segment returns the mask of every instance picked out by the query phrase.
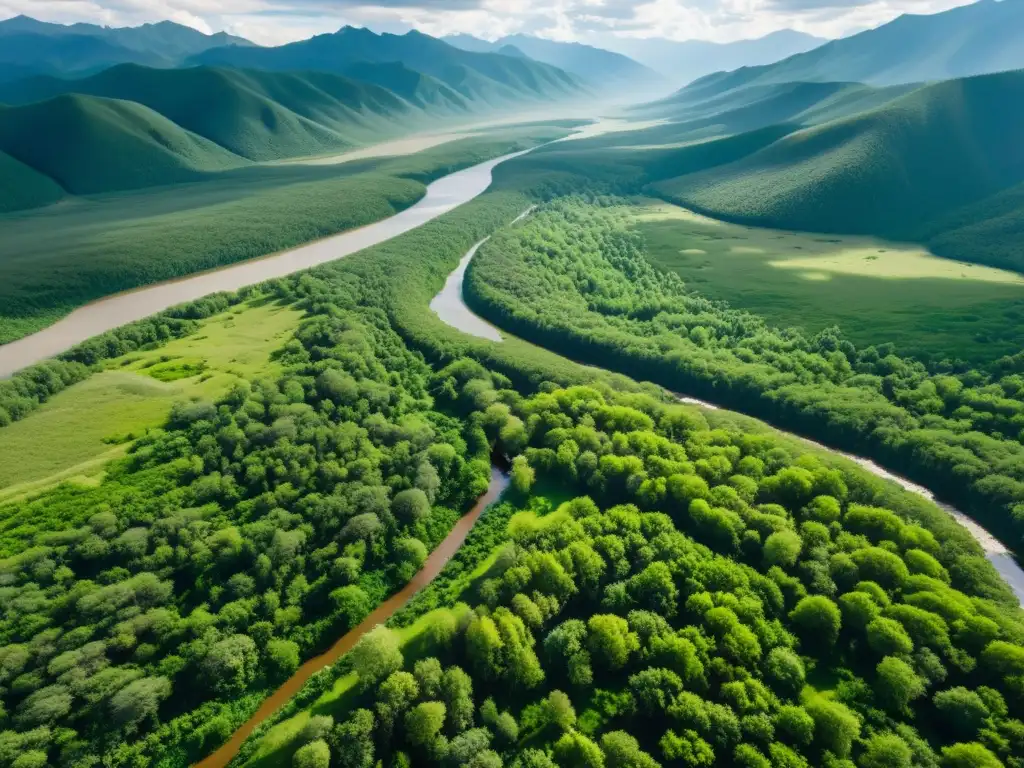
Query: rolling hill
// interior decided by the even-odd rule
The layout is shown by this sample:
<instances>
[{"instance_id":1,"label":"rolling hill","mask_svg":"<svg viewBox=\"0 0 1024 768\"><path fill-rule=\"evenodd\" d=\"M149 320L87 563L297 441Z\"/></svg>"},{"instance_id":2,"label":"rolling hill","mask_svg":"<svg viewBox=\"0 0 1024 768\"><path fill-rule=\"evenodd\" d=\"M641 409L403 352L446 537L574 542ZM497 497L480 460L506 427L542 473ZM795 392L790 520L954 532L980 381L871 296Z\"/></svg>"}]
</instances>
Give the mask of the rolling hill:
<instances>
[{"instance_id":1,"label":"rolling hill","mask_svg":"<svg viewBox=\"0 0 1024 768\"><path fill-rule=\"evenodd\" d=\"M424 113L383 87L327 73L289 73L246 71L206 67L165 70L122 64L88 78L75 80L40 77L0 86L0 103L21 104L73 93L139 102L190 132L207 139L237 155L252 160L269 160L328 152L395 133L425 118Z\"/></svg>"},{"instance_id":2,"label":"rolling hill","mask_svg":"<svg viewBox=\"0 0 1024 768\"><path fill-rule=\"evenodd\" d=\"M89 194L195 180L204 173L238 166L246 161L208 140L189 132L145 106L130 102L72 94L19 107L0 107L0 151L74 194Z\"/></svg>"},{"instance_id":3,"label":"rolling hill","mask_svg":"<svg viewBox=\"0 0 1024 768\"><path fill-rule=\"evenodd\" d=\"M495 52L509 55L509 47L531 59L555 66L601 88L637 84L655 87L664 80L658 73L624 55L584 44L553 41L527 35L512 35L490 42L468 35L456 35L442 39L454 46L471 52Z\"/></svg>"},{"instance_id":4,"label":"rolling hill","mask_svg":"<svg viewBox=\"0 0 1024 768\"><path fill-rule=\"evenodd\" d=\"M828 40L792 30L781 30L759 38L722 43L698 40L677 41L660 38L641 38L611 37L601 42L605 47L623 54L661 74L675 85L684 84L708 74L723 70L732 70L741 67L769 64L818 47Z\"/></svg>"},{"instance_id":5,"label":"rolling hill","mask_svg":"<svg viewBox=\"0 0 1024 768\"><path fill-rule=\"evenodd\" d=\"M5 153L0 151L0 213L46 205L55 202L64 196L64 190L53 180Z\"/></svg>"},{"instance_id":6,"label":"rolling hill","mask_svg":"<svg viewBox=\"0 0 1024 768\"><path fill-rule=\"evenodd\" d=\"M88 74L116 64L131 63L168 67L178 65L186 58L214 47L227 46L253 46L249 41L222 32L210 35L182 25L167 21L133 27L114 28L82 23L70 25L47 23L25 16L0 21L0 65L17 65L25 73L38 73L56 75Z\"/></svg>"},{"instance_id":7,"label":"rolling hill","mask_svg":"<svg viewBox=\"0 0 1024 768\"><path fill-rule=\"evenodd\" d=\"M414 31L402 35L376 34L368 29L345 27L336 32L281 46L268 48L229 46L212 49L191 58L192 63L281 71L308 70L347 74L356 66L397 62L412 70L436 78L464 98L493 107L503 106L528 100L550 100L579 96L585 93L579 80L561 69L520 57L464 51L433 37Z\"/></svg>"},{"instance_id":8,"label":"rolling hill","mask_svg":"<svg viewBox=\"0 0 1024 768\"><path fill-rule=\"evenodd\" d=\"M919 88L875 109L793 132L729 163L655 183L654 189L663 196L688 207L740 222L811 231L879 235L935 243L943 253L992 263L986 234L998 230L1006 252L1015 249L1014 269L1024 268L1020 247L1024 238L1024 192L1024 149L1018 139L1024 129L1024 72L1010 72L947 81ZM707 152L717 143L712 141L699 151ZM1006 255L999 265L1008 266Z\"/></svg>"},{"instance_id":9,"label":"rolling hill","mask_svg":"<svg viewBox=\"0 0 1024 768\"><path fill-rule=\"evenodd\" d=\"M773 64L712 75L691 85L692 90L703 92L754 85L799 81L849 81L883 85L941 80L1024 68L1024 3L1020 0L981 0L973 4L930 15L904 15L880 27L828 43L805 53L800 53Z\"/></svg>"}]
</instances>

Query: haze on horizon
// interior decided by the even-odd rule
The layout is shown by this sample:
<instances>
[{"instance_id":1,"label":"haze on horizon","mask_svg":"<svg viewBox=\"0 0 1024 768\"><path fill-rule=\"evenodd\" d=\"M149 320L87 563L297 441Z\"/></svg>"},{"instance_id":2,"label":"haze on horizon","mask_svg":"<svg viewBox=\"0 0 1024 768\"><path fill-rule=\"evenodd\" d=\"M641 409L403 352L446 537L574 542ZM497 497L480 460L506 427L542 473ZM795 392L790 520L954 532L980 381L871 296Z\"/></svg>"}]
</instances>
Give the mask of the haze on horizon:
<instances>
[{"instance_id":1,"label":"haze on horizon","mask_svg":"<svg viewBox=\"0 0 1024 768\"><path fill-rule=\"evenodd\" d=\"M554 0L380 0L371 3L360 0L115 0L0 0L0 20L22 14L57 23L85 22L113 26L128 26L170 20L207 32L227 31L265 45L275 45L334 31L347 24L367 27L378 32L404 33L412 28L437 36L465 33L492 40L510 34L522 33L563 41L576 41L613 49L617 38L659 37L676 40L699 39L722 43L758 37L789 28L824 38L841 37L871 28L906 13L929 14L965 4L963 0Z\"/></svg>"}]
</instances>

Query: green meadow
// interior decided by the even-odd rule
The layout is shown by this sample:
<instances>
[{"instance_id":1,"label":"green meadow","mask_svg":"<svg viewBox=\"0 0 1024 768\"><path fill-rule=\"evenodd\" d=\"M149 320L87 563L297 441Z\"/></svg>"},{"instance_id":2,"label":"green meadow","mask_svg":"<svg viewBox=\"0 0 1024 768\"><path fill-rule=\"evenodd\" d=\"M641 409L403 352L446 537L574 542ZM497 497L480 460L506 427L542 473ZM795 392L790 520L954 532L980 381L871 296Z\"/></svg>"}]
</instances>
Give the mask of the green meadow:
<instances>
[{"instance_id":1,"label":"green meadow","mask_svg":"<svg viewBox=\"0 0 1024 768\"><path fill-rule=\"evenodd\" d=\"M217 399L240 379L250 380L278 372L270 354L285 343L295 328L302 313L265 302L258 305L244 305L204 321L199 332L146 352L138 352L108 361L105 369L61 392L28 417L5 428L0 447L0 501L6 501L44 489L63 479L80 484L95 483L106 461L122 454L130 441L147 430L163 424L173 403L194 398Z\"/></svg>"},{"instance_id":2,"label":"green meadow","mask_svg":"<svg viewBox=\"0 0 1024 768\"><path fill-rule=\"evenodd\" d=\"M939 257L918 246L865 237L815 234L729 224L664 203L643 202L637 210L638 223L646 241L648 257L657 268L678 274L690 288L706 296L761 315L773 325L802 328L811 334L835 324L858 346L890 341L905 355L983 361L1014 353L1024 344L1024 278L1016 273Z\"/></svg>"}]
</instances>

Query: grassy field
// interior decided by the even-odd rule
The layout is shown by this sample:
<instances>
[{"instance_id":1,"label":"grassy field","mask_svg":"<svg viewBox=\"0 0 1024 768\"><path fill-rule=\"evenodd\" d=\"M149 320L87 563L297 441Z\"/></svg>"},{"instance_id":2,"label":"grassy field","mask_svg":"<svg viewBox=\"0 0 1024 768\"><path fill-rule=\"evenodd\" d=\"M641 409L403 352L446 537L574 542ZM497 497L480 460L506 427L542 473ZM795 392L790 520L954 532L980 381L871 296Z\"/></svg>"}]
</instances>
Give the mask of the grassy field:
<instances>
[{"instance_id":1,"label":"grassy field","mask_svg":"<svg viewBox=\"0 0 1024 768\"><path fill-rule=\"evenodd\" d=\"M895 343L902 353L983 361L1016 352L1024 341L1024 277L1012 272L940 258L919 247L863 237L824 235L733 225L663 203L644 201L637 210L649 257L657 267L677 273L693 289L711 298L729 301L732 306L760 314L772 324L801 327L812 333L837 324L854 343L865 346L886 341Z\"/></svg>"},{"instance_id":2,"label":"grassy field","mask_svg":"<svg viewBox=\"0 0 1024 768\"><path fill-rule=\"evenodd\" d=\"M122 453L130 439L163 422L173 402L194 397L213 398L224 392L239 378L251 379L275 373L276 367L269 357L293 331L301 314L292 309L266 304L256 306L248 305L206 320L198 334L172 341L154 351L131 354L108 362L107 369L63 391L30 416L5 428L0 441L0 502L40 490L56 481L92 482L102 470L104 462Z\"/></svg>"}]
</instances>

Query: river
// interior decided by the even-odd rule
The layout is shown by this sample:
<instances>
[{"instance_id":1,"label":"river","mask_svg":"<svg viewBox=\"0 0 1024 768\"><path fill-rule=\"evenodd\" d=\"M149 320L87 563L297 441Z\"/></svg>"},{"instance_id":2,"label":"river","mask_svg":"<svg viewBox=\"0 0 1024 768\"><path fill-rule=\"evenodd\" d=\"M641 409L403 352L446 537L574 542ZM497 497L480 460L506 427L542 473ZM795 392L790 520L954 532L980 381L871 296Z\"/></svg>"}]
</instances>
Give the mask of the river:
<instances>
[{"instance_id":1,"label":"river","mask_svg":"<svg viewBox=\"0 0 1024 768\"><path fill-rule=\"evenodd\" d=\"M221 291L232 291L284 276L344 257L412 230L483 193L491 183L492 170L496 165L531 150L525 150L492 159L434 181L427 188L424 197L413 205L389 218L276 254L114 295L81 307L56 323L40 331L0 347L0 378L6 378L21 369L57 355L94 336L149 316L173 306Z\"/></svg>"},{"instance_id":2,"label":"river","mask_svg":"<svg viewBox=\"0 0 1024 768\"><path fill-rule=\"evenodd\" d=\"M927 498L949 514L972 534L983 550L986 557L1015 594L1024 607L1024 570L1006 546L973 519L950 505L937 500L929 490L903 477L890 472L869 459L836 450L784 430L777 430L781 433L844 457L879 477L894 482L906 490ZM449 276L443 288L429 305L445 323L468 334L498 342L502 340L499 330L471 310L464 300L463 283L466 270L479 248L485 243L486 238L472 247L460 261L459 265ZM714 410L721 408L710 402L674 393L680 402ZM527 215L528 211L518 217L517 221Z\"/></svg>"},{"instance_id":3,"label":"river","mask_svg":"<svg viewBox=\"0 0 1024 768\"><path fill-rule=\"evenodd\" d=\"M470 511L460 518L447 536L429 555L420 571L399 591L380 604L358 625L342 636L324 653L307 661L284 683L269 696L245 723L236 730L229 740L216 751L195 765L195 768L220 768L227 766L256 727L294 697L313 674L333 664L349 651L362 636L375 627L385 622L398 610L407 604L414 595L433 581L451 557L461 547L474 524L488 506L497 501L509 484L509 476L496 465L492 465L490 482L487 490L477 501Z\"/></svg>"}]
</instances>

